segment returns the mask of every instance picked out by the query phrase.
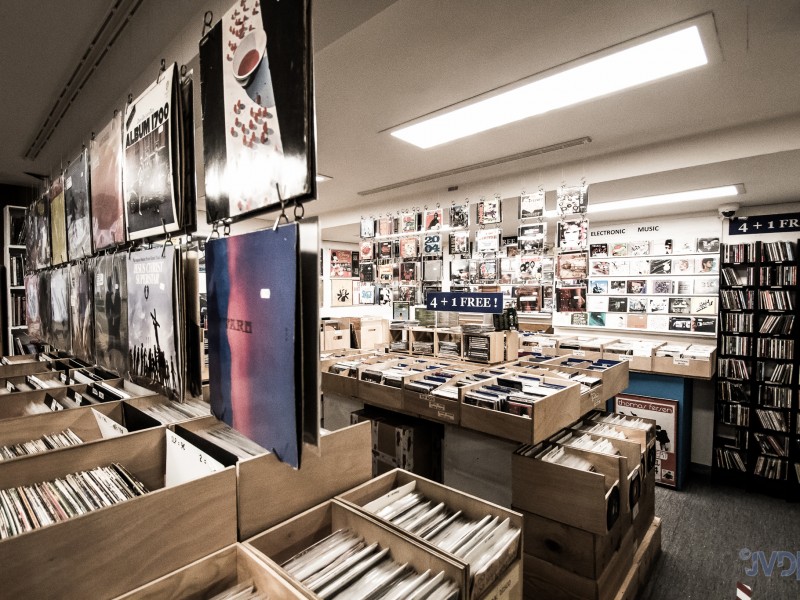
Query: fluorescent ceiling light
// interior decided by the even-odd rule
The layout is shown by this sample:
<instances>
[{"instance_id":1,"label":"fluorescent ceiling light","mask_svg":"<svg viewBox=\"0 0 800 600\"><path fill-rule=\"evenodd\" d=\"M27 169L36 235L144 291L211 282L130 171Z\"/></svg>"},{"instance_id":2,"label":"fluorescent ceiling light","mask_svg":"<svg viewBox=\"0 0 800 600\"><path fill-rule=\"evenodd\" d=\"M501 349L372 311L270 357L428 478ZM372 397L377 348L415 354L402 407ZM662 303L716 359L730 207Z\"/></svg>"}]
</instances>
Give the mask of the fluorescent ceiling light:
<instances>
[{"instance_id":1,"label":"fluorescent ceiling light","mask_svg":"<svg viewBox=\"0 0 800 600\"><path fill-rule=\"evenodd\" d=\"M601 55L592 55L541 75L521 85L515 83L513 89L504 88L490 97L425 119L390 132L396 137L422 148L428 148L527 118L624 90L705 65L710 61L701 36L701 29L707 30L709 19L713 29L713 16L705 15L690 22L683 23L627 43L625 48L614 47Z\"/></svg>"},{"instance_id":2,"label":"fluorescent ceiling light","mask_svg":"<svg viewBox=\"0 0 800 600\"><path fill-rule=\"evenodd\" d=\"M617 210L641 208L648 208L653 206L736 196L744 192L743 184L737 184L712 188L700 189L646 197L635 198L618 201L592 204L591 199L587 209L590 214Z\"/></svg>"}]
</instances>

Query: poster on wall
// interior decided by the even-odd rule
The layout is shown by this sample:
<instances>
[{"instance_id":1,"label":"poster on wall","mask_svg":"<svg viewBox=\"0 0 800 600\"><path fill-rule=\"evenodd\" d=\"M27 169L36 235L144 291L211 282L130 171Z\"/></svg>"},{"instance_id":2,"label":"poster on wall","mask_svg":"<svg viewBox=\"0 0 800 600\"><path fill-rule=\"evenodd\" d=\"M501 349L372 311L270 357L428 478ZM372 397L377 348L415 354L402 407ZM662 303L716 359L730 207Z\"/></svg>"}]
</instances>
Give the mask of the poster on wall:
<instances>
[{"instance_id":1,"label":"poster on wall","mask_svg":"<svg viewBox=\"0 0 800 600\"><path fill-rule=\"evenodd\" d=\"M117 112L108 124L92 140L90 146L90 159L92 238L95 251L126 242L122 190L122 112Z\"/></svg>"},{"instance_id":2,"label":"poster on wall","mask_svg":"<svg viewBox=\"0 0 800 600\"><path fill-rule=\"evenodd\" d=\"M109 254L98 258L95 264L93 293L94 301L94 358L99 366L123 376L127 373L128 343L127 275L126 254Z\"/></svg>"},{"instance_id":3,"label":"poster on wall","mask_svg":"<svg viewBox=\"0 0 800 600\"><path fill-rule=\"evenodd\" d=\"M236 1L200 42L201 98L203 109L203 136L207 217L209 223L227 218L236 220L279 207L281 201L299 201L316 198L316 159L315 155L310 0L283 2L277 0L262 0L246 4Z\"/></svg>"},{"instance_id":4,"label":"poster on wall","mask_svg":"<svg viewBox=\"0 0 800 600\"><path fill-rule=\"evenodd\" d=\"M89 197L88 162L87 152L85 148L68 166L65 172L64 183L68 254L69 260L78 260L92 255L91 234L91 223Z\"/></svg>"},{"instance_id":5,"label":"poster on wall","mask_svg":"<svg viewBox=\"0 0 800 600\"><path fill-rule=\"evenodd\" d=\"M624 394L616 395L615 404L615 411L621 414L656 420L656 455L655 482L670 487L676 487L679 477L677 460L678 440L678 402L674 400Z\"/></svg>"},{"instance_id":6,"label":"poster on wall","mask_svg":"<svg viewBox=\"0 0 800 600\"><path fill-rule=\"evenodd\" d=\"M277 456L281 460L296 468L300 466L302 441L318 442L318 373L319 369L317 280L319 276L316 257L319 235L317 221L293 223L278 228L211 240L206 247L210 361L211 405L213 414ZM344 280L337 283L349 284L352 291L352 280ZM272 256L274 260L264 261L263 256Z\"/></svg>"},{"instance_id":7,"label":"poster on wall","mask_svg":"<svg viewBox=\"0 0 800 600\"><path fill-rule=\"evenodd\" d=\"M127 223L128 239L162 235L166 232L176 231L180 228L179 207L178 128L179 102L177 92L177 66L173 63L137 98L126 106L124 129L123 193Z\"/></svg>"}]
</instances>

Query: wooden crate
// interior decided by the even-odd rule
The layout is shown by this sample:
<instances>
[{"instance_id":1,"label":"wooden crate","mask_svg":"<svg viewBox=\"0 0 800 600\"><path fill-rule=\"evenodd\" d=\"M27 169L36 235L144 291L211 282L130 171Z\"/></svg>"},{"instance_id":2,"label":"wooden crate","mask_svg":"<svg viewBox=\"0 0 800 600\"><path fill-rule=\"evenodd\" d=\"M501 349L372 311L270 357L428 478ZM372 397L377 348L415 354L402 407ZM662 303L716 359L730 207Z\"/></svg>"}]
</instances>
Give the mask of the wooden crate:
<instances>
[{"instance_id":1,"label":"wooden crate","mask_svg":"<svg viewBox=\"0 0 800 600\"><path fill-rule=\"evenodd\" d=\"M28 362L22 362L7 364L0 364L0 379L4 379L49 371L50 367L46 361L32 360Z\"/></svg>"},{"instance_id":2,"label":"wooden crate","mask_svg":"<svg viewBox=\"0 0 800 600\"><path fill-rule=\"evenodd\" d=\"M635 549L633 563L613 600L637 600L649 581L651 572L661 553L661 519L655 518L640 544Z\"/></svg>"},{"instance_id":3,"label":"wooden crate","mask_svg":"<svg viewBox=\"0 0 800 600\"><path fill-rule=\"evenodd\" d=\"M640 444L645 457L645 470L648 472L655 468L656 460L655 429L655 421L650 419L636 417L632 417L625 415L617 415L628 421L634 419L638 419L649 423L650 427L645 430L637 428L620 425L614 426L614 429L625 434L627 438ZM611 414L604 411L599 410L587 415L587 420L592 423L598 423L601 416Z\"/></svg>"},{"instance_id":4,"label":"wooden crate","mask_svg":"<svg viewBox=\"0 0 800 600\"><path fill-rule=\"evenodd\" d=\"M598 579L602 574L619 548L624 536L631 528L630 523L620 518L606 534L597 534L522 510L524 525L523 534L524 552L588 579Z\"/></svg>"},{"instance_id":5,"label":"wooden crate","mask_svg":"<svg viewBox=\"0 0 800 600\"><path fill-rule=\"evenodd\" d=\"M547 361L541 365L545 368L553 367L568 373L577 373L600 378L602 382L602 398L608 399L624 391L629 386L629 366L627 361L614 361L615 363L602 370L595 370L588 368L597 364L592 360L587 360L573 355L569 355Z\"/></svg>"},{"instance_id":6,"label":"wooden crate","mask_svg":"<svg viewBox=\"0 0 800 600\"><path fill-rule=\"evenodd\" d=\"M159 426L158 422L146 415L134 414L132 408L120 401L98 404L94 406L24 416L0 421L0 446L19 443L39 438L43 435L70 429L85 443L96 441L104 438L93 412L97 411L115 423L126 428L130 433L144 429ZM4 460L17 460L30 458L27 456Z\"/></svg>"},{"instance_id":7,"label":"wooden crate","mask_svg":"<svg viewBox=\"0 0 800 600\"><path fill-rule=\"evenodd\" d=\"M421 373L411 376L404 381L403 396L403 411L426 419L454 425L460 425L461 405L459 399L444 398L430 393L421 393L407 388L406 384L419 379L423 379L427 373ZM451 385L467 376L474 367L466 366L469 370L448 380L444 385ZM465 365L457 364L458 368L465 368Z\"/></svg>"},{"instance_id":8,"label":"wooden crate","mask_svg":"<svg viewBox=\"0 0 800 600\"><path fill-rule=\"evenodd\" d=\"M328 350L343 349L350 348L350 332L349 328L340 330L326 326L324 329L322 338L323 347L326 351Z\"/></svg>"},{"instance_id":9,"label":"wooden crate","mask_svg":"<svg viewBox=\"0 0 800 600\"><path fill-rule=\"evenodd\" d=\"M696 378L709 379L715 374L717 362L716 357L716 347L711 353L710 358L706 360L692 358L674 357L664 357L654 356L652 372L665 374Z\"/></svg>"},{"instance_id":10,"label":"wooden crate","mask_svg":"<svg viewBox=\"0 0 800 600\"><path fill-rule=\"evenodd\" d=\"M630 529L623 538L619 548L614 554L599 578L595 579L582 576L526 553L523 560L524 583L523 588L524 598L534 600L613 600L622 585L634 559L634 548L632 531Z\"/></svg>"},{"instance_id":11,"label":"wooden crate","mask_svg":"<svg viewBox=\"0 0 800 600\"><path fill-rule=\"evenodd\" d=\"M61 399L70 394L77 395L79 401L82 394L86 390L87 385L75 385L73 386L65 386L44 390L38 390L0 395L0 420L22 417L31 415L30 409L35 405L45 403L45 399L49 395L55 398Z\"/></svg>"},{"instance_id":12,"label":"wooden crate","mask_svg":"<svg viewBox=\"0 0 800 600\"><path fill-rule=\"evenodd\" d=\"M149 417L144 411L149 408L158 405L166 405L170 404L170 400L158 394L126 399L123 402L137 410L142 414ZM208 414L201 417L190 417L176 423L181 423L193 420L206 418ZM210 405L209 407L209 413L210 415Z\"/></svg>"},{"instance_id":13,"label":"wooden crate","mask_svg":"<svg viewBox=\"0 0 800 600\"><path fill-rule=\"evenodd\" d=\"M252 580L258 591L267 595L272 600L295 600L305 598L292 585L254 555L252 551L243 545L236 543L187 565L119 597L118 600L198 600L218 594L240 583Z\"/></svg>"},{"instance_id":14,"label":"wooden crate","mask_svg":"<svg viewBox=\"0 0 800 600\"><path fill-rule=\"evenodd\" d=\"M52 598L55 590L59 598L112 598L236 542L236 478L234 469L229 468L181 485L165 488L166 435L163 427L82 446L63 449L50 454L33 456L23 461L0 463L0 488L28 485L113 462L122 463L151 491L145 495L59 523L0 541L0 578L3 582L3 594L10 598Z\"/></svg>"},{"instance_id":15,"label":"wooden crate","mask_svg":"<svg viewBox=\"0 0 800 600\"><path fill-rule=\"evenodd\" d=\"M392 559L400 563L406 563L420 573L429 569L434 573L444 572L446 577L455 582L460 590L460 597L464 598L467 587L466 574L462 566L437 552L433 552L406 536L402 535L371 518L335 500L331 500L319 505L244 542L261 559L287 579L308 598L315 599L319 597L295 580L279 566L294 555L340 529L349 529L362 537L368 544L377 543L383 548L389 548Z\"/></svg>"},{"instance_id":16,"label":"wooden crate","mask_svg":"<svg viewBox=\"0 0 800 600\"><path fill-rule=\"evenodd\" d=\"M522 532L523 526L522 515L486 501L400 469L395 469L344 493L339 495L337 499L368 515L384 525L412 538L416 542L434 552L442 553L454 562L462 564L470 585L468 598L479 598L492 595L489 590L514 587L505 585L513 577L512 568L521 565L522 539L516 552L481 576L472 581L469 565L457 557L441 550L432 544L363 509L364 505L401 487L414 483L416 492L437 503L443 502L451 510L460 510L465 517L474 520L479 520L488 515L510 520L511 524Z\"/></svg>"},{"instance_id":17,"label":"wooden crate","mask_svg":"<svg viewBox=\"0 0 800 600\"><path fill-rule=\"evenodd\" d=\"M135 398L156 395L156 392L127 380L121 379L112 379L102 382L107 386L118 389L123 392L128 394L131 398ZM96 385L88 385L85 394L101 402L118 399L112 397L107 391Z\"/></svg>"},{"instance_id":18,"label":"wooden crate","mask_svg":"<svg viewBox=\"0 0 800 600\"><path fill-rule=\"evenodd\" d=\"M0 379L0 386L6 393L0 395L0 402L4 397L19 393L23 393L42 389L31 383L33 377L46 382L52 383L54 388L43 388L47 390L66 386L67 384L61 381L58 372L50 370L46 371L4 378ZM19 386L23 389L15 389Z\"/></svg>"},{"instance_id":19,"label":"wooden crate","mask_svg":"<svg viewBox=\"0 0 800 600\"><path fill-rule=\"evenodd\" d=\"M564 372L559 372L554 369L548 368L547 364L550 360L538 362L531 362L524 358L521 360L512 364L511 369L521 373L558 378L567 381L571 381ZM579 417L595 409L604 407L607 399L605 395L602 383L599 384L584 391L581 391L579 399Z\"/></svg>"},{"instance_id":20,"label":"wooden crate","mask_svg":"<svg viewBox=\"0 0 800 600\"><path fill-rule=\"evenodd\" d=\"M602 535L608 534L620 516L619 463L603 455L593 455L591 461L597 472L585 471L528 457L515 453L512 457L512 505L517 509L521 509L583 530ZM564 448L567 454L584 457L571 448Z\"/></svg>"},{"instance_id":21,"label":"wooden crate","mask_svg":"<svg viewBox=\"0 0 800 600\"><path fill-rule=\"evenodd\" d=\"M237 467L238 491L238 527L240 539L246 539L271 527L282 521L369 479L372 473L371 430L370 424L366 422L321 435L319 449L307 444L303 447L301 469L295 469L279 461L275 455L270 453L238 461ZM188 421L175 428L180 433L183 429L193 432L206 427L217 419L210 418Z\"/></svg>"},{"instance_id":22,"label":"wooden crate","mask_svg":"<svg viewBox=\"0 0 800 600\"><path fill-rule=\"evenodd\" d=\"M464 395L468 390L485 385L496 383L496 378L492 378L460 389L461 411L461 426L502 438L529 444L536 444L550 437L579 418L580 388L579 384L567 384L566 388L535 402L533 406L533 419L463 403ZM565 380L553 378L544 378L545 383L565 385Z\"/></svg>"},{"instance_id":23,"label":"wooden crate","mask_svg":"<svg viewBox=\"0 0 800 600\"><path fill-rule=\"evenodd\" d=\"M347 360L354 360L354 357L340 357L321 361L320 367L321 371L321 390L323 394L335 394L350 397L358 396L358 382L357 371L353 376L330 372L329 368L343 358Z\"/></svg>"}]
</instances>

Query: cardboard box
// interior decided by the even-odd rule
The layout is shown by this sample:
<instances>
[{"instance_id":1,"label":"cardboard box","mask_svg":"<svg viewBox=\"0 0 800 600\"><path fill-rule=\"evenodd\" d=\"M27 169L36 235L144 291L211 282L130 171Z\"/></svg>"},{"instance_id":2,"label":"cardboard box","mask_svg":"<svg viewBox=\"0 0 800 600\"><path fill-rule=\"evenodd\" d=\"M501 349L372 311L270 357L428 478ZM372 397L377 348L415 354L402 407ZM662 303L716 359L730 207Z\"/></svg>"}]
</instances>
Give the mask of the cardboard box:
<instances>
[{"instance_id":1,"label":"cardboard box","mask_svg":"<svg viewBox=\"0 0 800 600\"><path fill-rule=\"evenodd\" d=\"M403 486L414 485L415 491L435 503L443 503L452 511L460 510L466 518L477 521L488 515L504 520L509 519L512 525L522 532L523 524L522 515L445 486L398 469L378 477L340 495L337 499L377 520L386 526L412 538L418 543L434 552L441 552L454 562L463 564L469 584L469 598L479 598L496 585L501 574L520 561L522 549L521 534L518 546L513 554L509 554L486 573L473 579L469 565L457 557L439 549L434 545L383 519L364 509L363 506Z\"/></svg>"}]
</instances>

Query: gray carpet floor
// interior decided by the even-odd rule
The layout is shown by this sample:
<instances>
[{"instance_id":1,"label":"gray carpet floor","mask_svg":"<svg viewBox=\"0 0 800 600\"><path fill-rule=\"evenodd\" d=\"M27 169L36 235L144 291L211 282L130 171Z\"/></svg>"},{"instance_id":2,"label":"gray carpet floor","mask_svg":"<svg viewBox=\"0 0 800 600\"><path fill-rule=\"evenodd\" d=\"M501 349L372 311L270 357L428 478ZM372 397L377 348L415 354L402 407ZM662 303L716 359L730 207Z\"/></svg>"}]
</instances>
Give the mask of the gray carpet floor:
<instances>
[{"instance_id":1,"label":"gray carpet floor","mask_svg":"<svg viewBox=\"0 0 800 600\"><path fill-rule=\"evenodd\" d=\"M684 490L680 492L656 487L656 515L662 518L662 554L652 570L650 580L639 600L735 600L737 581L753 587L753 600L795 600L800 598L800 505L712 482L702 476L693 476ZM744 548L752 554L761 550L768 565L773 550L792 552L795 562L791 564L786 558L783 565L777 565L769 576L760 565L757 576L748 576L744 571L753 566L753 558L743 561ZM782 569L792 570L791 576L781 576Z\"/></svg>"}]
</instances>

